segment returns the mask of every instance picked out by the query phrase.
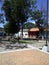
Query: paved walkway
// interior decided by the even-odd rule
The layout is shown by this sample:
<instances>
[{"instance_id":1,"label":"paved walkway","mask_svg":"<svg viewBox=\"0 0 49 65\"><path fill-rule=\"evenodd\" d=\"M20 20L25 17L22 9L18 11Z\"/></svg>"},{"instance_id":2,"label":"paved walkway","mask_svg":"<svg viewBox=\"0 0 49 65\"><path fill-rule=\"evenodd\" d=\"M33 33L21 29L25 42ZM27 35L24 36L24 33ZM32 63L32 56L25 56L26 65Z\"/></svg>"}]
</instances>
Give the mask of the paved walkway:
<instances>
[{"instance_id":1,"label":"paved walkway","mask_svg":"<svg viewBox=\"0 0 49 65\"><path fill-rule=\"evenodd\" d=\"M5 53L0 53L0 65L49 65L49 54L45 53L35 49L32 49L28 50L18 51Z\"/></svg>"}]
</instances>

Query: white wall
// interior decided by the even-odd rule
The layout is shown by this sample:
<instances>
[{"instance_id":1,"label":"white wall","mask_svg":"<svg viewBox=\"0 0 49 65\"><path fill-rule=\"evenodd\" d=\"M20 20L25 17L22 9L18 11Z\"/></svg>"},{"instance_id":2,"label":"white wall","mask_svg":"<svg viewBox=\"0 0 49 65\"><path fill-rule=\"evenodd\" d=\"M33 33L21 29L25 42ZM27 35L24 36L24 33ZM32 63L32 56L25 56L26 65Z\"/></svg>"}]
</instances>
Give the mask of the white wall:
<instances>
[{"instance_id":1,"label":"white wall","mask_svg":"<svg viewBox=\"0 0 49 65\"><path fill-rule=\"evenodd\" d=\"M28 32L23 32L23 38L28 38ZM22 35L22 33L20 31L19 34L20 38Z\"/></svg>"}]
</instances>

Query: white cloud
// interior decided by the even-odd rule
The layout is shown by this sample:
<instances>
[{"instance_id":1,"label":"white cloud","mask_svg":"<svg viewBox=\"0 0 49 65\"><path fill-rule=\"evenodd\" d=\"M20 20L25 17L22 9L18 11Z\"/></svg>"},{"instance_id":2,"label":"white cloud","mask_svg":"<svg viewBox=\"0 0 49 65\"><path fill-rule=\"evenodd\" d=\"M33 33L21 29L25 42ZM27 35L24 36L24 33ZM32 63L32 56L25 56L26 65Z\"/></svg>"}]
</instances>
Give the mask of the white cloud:
<instances>
[{"instance_id":1,"label":"white cloud","mask_svg":"<svg viewBox=\"0 0 49 65\"><path fill-rule=\"evenodd\" d=\"M30 21L26 21L29 22L34 23L35 25L35 21L33 20L28 20Z\"/></svg>"}]
</instances>

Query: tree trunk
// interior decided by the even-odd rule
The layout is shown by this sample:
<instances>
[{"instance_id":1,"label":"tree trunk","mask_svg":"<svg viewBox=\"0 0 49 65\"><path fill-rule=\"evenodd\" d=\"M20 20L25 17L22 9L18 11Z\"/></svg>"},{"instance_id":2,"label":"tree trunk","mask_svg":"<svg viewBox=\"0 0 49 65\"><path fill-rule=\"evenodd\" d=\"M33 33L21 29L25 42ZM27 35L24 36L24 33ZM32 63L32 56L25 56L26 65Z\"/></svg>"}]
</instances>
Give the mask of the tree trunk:
<instances>
[{"instance_id":1,"label":"tree trunk","mask_svg":"<svg viewBox=\"0 0 49 65\"><path fill-rule=\"evenodd\" d=\"M22 24L22 39L23 37L23 22Z\"/></svg>"}]
</instances>

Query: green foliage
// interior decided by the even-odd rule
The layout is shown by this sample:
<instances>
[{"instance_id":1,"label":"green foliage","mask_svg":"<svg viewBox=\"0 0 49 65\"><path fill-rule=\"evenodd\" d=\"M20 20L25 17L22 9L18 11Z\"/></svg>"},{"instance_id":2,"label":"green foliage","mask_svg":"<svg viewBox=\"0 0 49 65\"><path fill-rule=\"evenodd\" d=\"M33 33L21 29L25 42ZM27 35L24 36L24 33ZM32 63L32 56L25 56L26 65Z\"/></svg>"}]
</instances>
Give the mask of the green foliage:
<instances>
[{"instance_id":1,"label":"green foliage","mask_svg":"<svg viewBox=\"0 0 49 65\"><path fill-rule=\"evenodd\" d=\"M16 22L26 22L26 21L28 17L28 12L29 14L32 8L32 11L34 7L35 9L35 6L36 0L5 0L3 5L3 9L5 13L6 19L7 20L11 22L13 21Z\"/></svg>"},{"instance_id":2,"label":"green foliage","mask_svg":"<svg viewBox=\"0 0 49 65\"><path fill-rule=\"evenodd\" d=\"M25 18L24 7L25 7L25 1L24 0L5 0L3 5L3 9L5 11L6 20L10 21L10 22L14 21L14 22L17 22L17 21L23 21L23 18ZM21 20L22 19L22 20Z\"/></svg>"},{"instance_id":3,"label":"green foliage","mask_svg":"<svg viewBox=\"0 0 49 65\"><path fill-rule=\"evenodd\" d=\"M14 39L10 39L10 40L12 43L16 43L17 41L17 40L13 38Z\"/></svg>"},{"instance_id":4,"label":"green foliage","mask_svg":"<svg viewBox=\"0 0 49 65\"><path fill-rule=\"evenodd\" d=\"M32 13L31 15L33 20L36 20L41 19L41 18L43 15L42 11L38 10L37 10L33 12Z\"/></svg>"},{"instance_id":5,"label":"green foliage","mask_svg":"<svg viewBox=\"0 0 49 65\"><path fill-rule=\"evenodd\" d=\"M37 10L33 12L32 13L31 17L32 15L32 19L34 19L36 23L36 25L39 29L40 30L39 33L41 36L43 33L45 21L45 17L43 15L43 11L39 10Z\"/></svg>"},{"instance_id":6,"label":"green foliage","mask_svg":"<svg viewBox=\"0 0 49 65\"><path fill-rule=\"evenodd\" d=\"M35 25L37 24L35 24L28 22L24 24L23 28L25 29L29 29L37 26Z\"/></svg>"},{"instance_id":7,"label":"green foliage","mask_svg":"<svg viewBox=\"0 0 49 65\"><path fill-rule=\"evenodd\" d=\"M19 43L30 43L28 41L24 40L19 40Z\"/></svg>"},{"instance_id":8,"label":"green foliage","mask_svg":"<svg viewBox=\"0 0 49 65\"><path fill-rule=\"evenodd\" d=\"M3 14L0 14L0 23L4 23L4 21Z\"/></svg>"},{"instance_id":9,"label":"green foliage","mask_svg":"<svg viewBox=\"0 0 49 65\"><path fill-rule=\"evenodd\" d=\"M19 26L13 23L7 23L4 27L4 31L9 34L14 34L19 32L20 28L18 27Z\"/></svg>"},{"instance_id":10,"label":"green foliage","mask_svg":"<svg viewBox=\"0 0 49 65\"><path fill-rule=\"evenodd\" d=\"M35 10L37 11L34 11L32 15L32 20L33 18L36 22L36 24L39 29L43 27L44 25L45 19L43 15L43 12L39 10Z\"/></svg>"},{"instance_id":11,"label":"green foliage","mask_svg":"<svg viewBox=\"0 0 49 65\"><path fill-rule=\"evenodd\" d=\"M28 40L19 40L19 43L23 43L27 44L30 43L28 44L33 44L37 42L38 41L34 42L31 40L32 41Z\"/></svg>"},{"instance_id":12,"label":"green foliage","mask_svg":"<svg viewBox=\"0 0 49 65\"><path fill-rule=\"evenodd\" d=\"M33 11L34 7L35 9L36 0L4 0L4 2L3 7L2 7L5 13L6 20L8 21L8 22L12 24L9 24L8 25L8 29L9 33L14 33L18 30L16 30L17 28L16 27L16 23L19 27L21 26L17 24L21 24L22 26L22 30L23 28L24 21L25 23L30 15L30 11ZM14 27L16 31L12 31L14 30ZM14 22L14 24L13 24L11 22ZM13 25L13 27L11 26ZM6 27L5 26L5 28L6 28ZM10 27L10 28L9 29L9 27ZM10 31L9 32L9 30L10 30Z\"/></svg>"}]
</instances>

